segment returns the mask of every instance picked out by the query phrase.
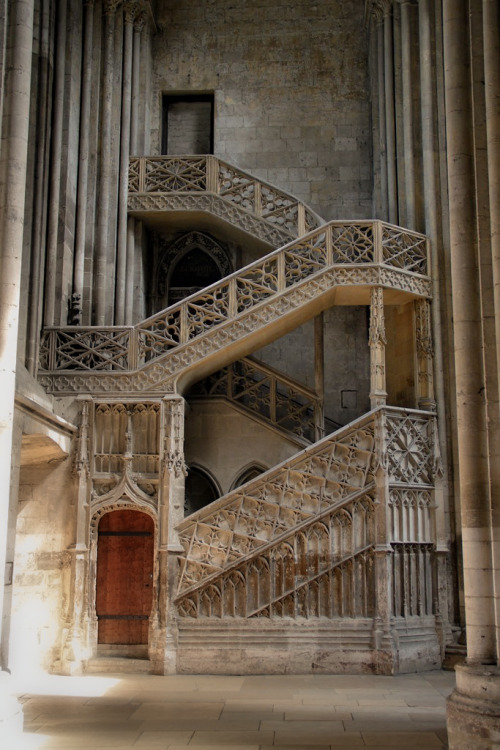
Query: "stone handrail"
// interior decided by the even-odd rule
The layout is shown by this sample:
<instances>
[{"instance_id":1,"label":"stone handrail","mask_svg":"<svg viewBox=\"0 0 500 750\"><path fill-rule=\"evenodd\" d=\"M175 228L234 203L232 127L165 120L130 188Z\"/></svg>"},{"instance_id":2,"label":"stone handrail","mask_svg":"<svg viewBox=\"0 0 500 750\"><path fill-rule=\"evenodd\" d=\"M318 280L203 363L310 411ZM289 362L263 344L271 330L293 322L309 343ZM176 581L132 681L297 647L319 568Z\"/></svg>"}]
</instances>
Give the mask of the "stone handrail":
<instances>
[{"instance_id":1,"label":"stone handrail","mask_svg":"<svg viewBox=\"0 0 500 750\"><path fill-rule=\"evenodd\" d=\"M368 414L185 519L177 528L182 548L177 597L178 611L184 617L217 616L221 617L296 616L306 605L301 596L308 596L308 584L321 584L329 593L320 605L315 599L313 615L370 616L373 612L373 551L379 547L394 563L392 614L431 614L433 605L432 556L435 541L433 491L436 470L435 414L385 407ZM365 581L361 598L341 600L341 611L332 612L332 593L338 574L360 582L360 578L351 567L355 559ZM414 566L415 577L411 589L402 590L398 565ZM379 466L385 473L386 483L375 483L375 472Z\"/></svg>"},{"instance_id":2,"label":"stone handrail","mask_svg":"<svg viewBox=\"0 0 500 750\"><path fill-rule=\"evenodd\" d=\"M157 156L131 157L129 161L129 181L128 185L129 209L134 210L157 208L161 210L169 207L161 203L162 196L175 195L190 198L204 194L211 194L219 197L236 208L271 224L290 238L299 236L323 224L321 218L296 198L253 176L211 155L200 155L172 156ZM140 201L140 195L146 199L146 205ZM153 207L147 198L156 200ZM190 208L191 203L187 200L184 207ZM282 243L287 240L282 236Z\"/></svg>"},{"instance_id":3,"label":"stone handrail","mask_svg":"<svg viewBox=\"0 0 500 750\"><path fill-rule=\"evenodd\" d=\"M262 419L279 428L311 442L321 437L322 413L322 403L318 396L310 389L268 366L252 358L245 358L235 362L200 381L189 392L186 398L201 397L223 397L258 415Z\"/></svg>"},{"instance_id":4,"label":"stone handrail","mask_svg":"<svg viewBox=\"0 0 500 750\"><path fill-rule=\"evenodd\" d=\"M91 372L94 379L104 372L122 373L146 369L161 361L163 379L176 378L184 371L195 369L205 357L212 356L210 371L218 369L213 357L219 357L218 367L251 352L251 337L273 322L283 333L286 319L297 321L295 310L309 308L311 316L327 306L336 286L366 287L376 285L399 290L418 296L431 297L431 288L428 273L428 245L426 236L379 221L350 222L334 221L269 254L196 294L132 327L74 327L44 329L41 345L41 370L46 372L71 371ZM41 379L50 391L55 387L40 372ZM198 368L199 378L209 373ZM224 353L227 357L225 362L219 360Z\"/></svg>"}]
</instances>

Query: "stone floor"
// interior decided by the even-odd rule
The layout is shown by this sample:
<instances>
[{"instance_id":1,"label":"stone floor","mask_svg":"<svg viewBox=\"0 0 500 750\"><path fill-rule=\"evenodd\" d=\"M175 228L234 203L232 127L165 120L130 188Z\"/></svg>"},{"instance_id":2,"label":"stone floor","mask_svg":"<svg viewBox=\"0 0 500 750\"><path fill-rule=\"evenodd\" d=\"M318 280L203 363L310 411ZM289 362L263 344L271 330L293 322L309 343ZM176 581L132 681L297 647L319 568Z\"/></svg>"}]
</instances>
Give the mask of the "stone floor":
<instances>
[{"instance_id":1,"label":"stone floor","mask_svg":"<svg viewBox=\"0 0 500 750\"><path fill-rule=\"evenodd\" d=\"M345 750L362 747L378 750L429 750L447 747L445 724L445 700L454 685L454 673L442 671L393 677L379 676L211 676L93 675L69 678L51 676L38 685L20 685L18 689L24 710L23 744L16 743L14 750L68 750L75 748L94 750L141 748L180 750L187 747L233 750L262 750L276 746L284 750Z\"/></svg>"}]
</instances>

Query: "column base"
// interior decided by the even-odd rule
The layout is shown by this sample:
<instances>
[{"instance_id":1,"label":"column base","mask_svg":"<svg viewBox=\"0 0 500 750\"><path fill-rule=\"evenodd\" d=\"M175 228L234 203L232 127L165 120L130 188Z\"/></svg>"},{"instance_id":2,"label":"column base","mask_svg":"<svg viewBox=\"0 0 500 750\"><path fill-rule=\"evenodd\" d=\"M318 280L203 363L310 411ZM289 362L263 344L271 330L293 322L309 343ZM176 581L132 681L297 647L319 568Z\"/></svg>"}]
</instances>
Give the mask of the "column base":
<instances>
[{"instance_id":1,"label":"column base","mask_svg":"<svg viewBox=\"0 0 500 750\"><path fill-rule=\"evenodd\" d=\"M500 750L500 669L494 666L472 665L456 665L456 688L448 699L447 712L447 721L449 750Z\"/></svg>"}]
</instances>

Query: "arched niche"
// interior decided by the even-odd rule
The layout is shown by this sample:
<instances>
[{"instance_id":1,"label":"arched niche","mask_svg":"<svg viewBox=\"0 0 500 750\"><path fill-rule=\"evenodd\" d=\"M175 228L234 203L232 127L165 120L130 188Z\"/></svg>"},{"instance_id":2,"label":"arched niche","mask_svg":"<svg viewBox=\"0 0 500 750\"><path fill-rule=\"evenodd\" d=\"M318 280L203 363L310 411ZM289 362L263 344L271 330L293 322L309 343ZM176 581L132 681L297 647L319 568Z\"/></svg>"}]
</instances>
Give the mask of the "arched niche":
<instances>
[{"instance_id":1,"label":"arched niche","mask_svg":"<svg viewBox=\"0 0 500 750\"><path fill-rule=\"evenodd\" d=\"M172 305L229 275L233 270L229 253L224 246L209 235L198 231L191 231L174 241L168 244L164 238L158 240L158 263L153 286L154 309L152 313Z\"/></svg>"},{"instance_id":2,"label":"arched niche","mask_svg":"<svg viewBox=\"0 0 500 750\"><path fill-rule=\"evenodd\" d=\"M204 507L219 498L222 494L220 488L214 478L205 470L197 466L189 467L185 483L185 515L190 515Z\"/></svg>"},{"instance_id":3,"label":"arched niche","mask_svg":"<svg viewBox=\"0 0 500 750\"><path fill-rule=\"evenodd\" d=\"M259 464L253 463L241 470L233 482L231 486L231 490L235 489L240 486L246 483L251 481L259 476L264 472L267 471L267 468Z\"/></svg>"}]
</instances>

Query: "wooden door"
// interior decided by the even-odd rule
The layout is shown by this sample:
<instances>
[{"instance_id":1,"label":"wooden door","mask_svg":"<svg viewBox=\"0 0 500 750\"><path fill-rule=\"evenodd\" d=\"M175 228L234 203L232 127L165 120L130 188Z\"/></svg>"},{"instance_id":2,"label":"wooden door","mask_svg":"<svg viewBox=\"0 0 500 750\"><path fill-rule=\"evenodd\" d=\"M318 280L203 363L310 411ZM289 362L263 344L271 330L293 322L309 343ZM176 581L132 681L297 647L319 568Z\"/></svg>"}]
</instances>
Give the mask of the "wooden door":
<instances>
[{"instance_id":1,"label":"wooden door","mask_svg":"<svg viewBox=\"0 0 500 750\"><path fill-rule=\"evenodd\" d=\"M149 619L152 606L153 583L154 523L150 516L142 512L130 510L118 510L104 515L100 521L98 529L96 601L96 611L98 619L98 644L147 644Z\"/></svg>"}]
</instances>

